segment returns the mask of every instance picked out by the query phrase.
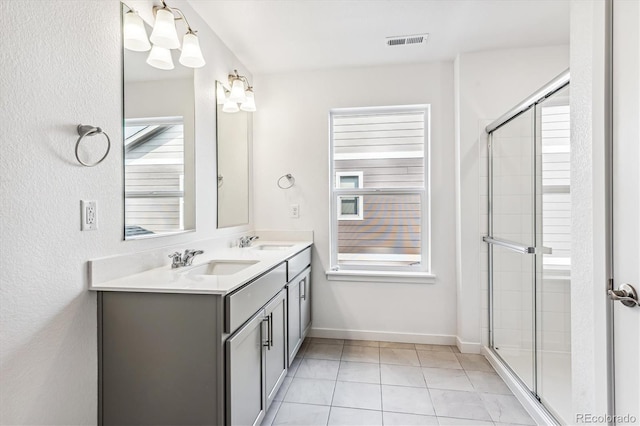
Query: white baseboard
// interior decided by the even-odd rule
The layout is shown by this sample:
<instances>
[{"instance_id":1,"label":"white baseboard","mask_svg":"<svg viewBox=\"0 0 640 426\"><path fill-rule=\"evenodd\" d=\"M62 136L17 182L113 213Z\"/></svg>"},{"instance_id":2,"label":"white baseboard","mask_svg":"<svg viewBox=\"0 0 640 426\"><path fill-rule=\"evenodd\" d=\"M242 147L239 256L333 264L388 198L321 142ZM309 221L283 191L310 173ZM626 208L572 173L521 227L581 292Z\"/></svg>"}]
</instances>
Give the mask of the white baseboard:
<instances>
[{"instance_id":1,"label":"white baseboard","mask_svg":"<svg viewBox=\"0 0 640 426\"><path fill-rule=\"evenodd\" d=\"M466 342L461 341L458 336L457 338L456 336L456 345L462 354L463 353L476 354L480 354L482 350L482 344L480 343Z\"/></svg>"},{"instance_id":2,"label":"white baseboard","mask_svg":"<svg viewBox=\"0 0 640 426\"><path fill-rule=\"evenodd\" d=\"M426 344L449 345L456 345L456 336L450 335L425 334L409 333L384 332L380 331L356 330L333 329L324 328L312 328L309 334L310 337L341 339L366 340L379 341L400 342Z\"/></svg>"},{"instance_id":3,"label":"white baseboard","mask_svg":"<svg viewBox=\"0 0 640 426\"><path fill-rule=\"evenodd\" d=\"M499 375L507 385L514 395L533 419L537 425L559 425L558 421L551 415L533 395L502 362L491 350L483 346L481 352L488 360Z\"/></svg>"}]
</instances>

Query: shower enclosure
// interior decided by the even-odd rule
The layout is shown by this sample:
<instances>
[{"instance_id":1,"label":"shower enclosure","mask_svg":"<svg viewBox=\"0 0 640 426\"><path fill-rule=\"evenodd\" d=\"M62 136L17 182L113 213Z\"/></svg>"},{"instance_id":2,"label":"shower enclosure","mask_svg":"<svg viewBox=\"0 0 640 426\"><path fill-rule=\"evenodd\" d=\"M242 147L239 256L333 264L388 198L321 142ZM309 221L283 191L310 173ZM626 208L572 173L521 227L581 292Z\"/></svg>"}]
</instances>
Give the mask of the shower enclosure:
<instances>
[{"instance_id":1,"label":"shower enclosure","mask_svg":"<svg viewBox=\"0 0 640 426\"><path fill-rule=\"evenodd\" d=\"M569 72L567 70L523 102L486 128L489 138L489 234L483 239L489 246L489 345L492 352L557 420L563 423L571 422L570 262L571 207L570 190Z\"/></svg>"}]
</instances>

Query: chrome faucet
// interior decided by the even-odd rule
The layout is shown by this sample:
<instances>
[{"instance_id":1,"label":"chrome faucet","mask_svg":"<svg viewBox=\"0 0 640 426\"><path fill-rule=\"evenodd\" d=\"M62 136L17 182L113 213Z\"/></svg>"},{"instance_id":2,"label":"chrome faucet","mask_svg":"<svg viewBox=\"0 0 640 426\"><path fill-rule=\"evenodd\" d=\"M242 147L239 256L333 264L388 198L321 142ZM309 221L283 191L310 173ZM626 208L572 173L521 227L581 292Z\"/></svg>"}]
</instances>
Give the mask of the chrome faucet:
<instances>
[{"instance_id":1,"label":"chrome faucet","mask_svg":"<svg viewBox=\"0 0 640 426\"><path fill-rule=\"evenodd\" d=\"M244 236L239 239L239 247L241 248L250 247L253 241L259 239L259 236Z\"/></svg>"},{"instance_id":2,"label":"chrome faucet","mask_svg":"<svg viewBox=\"0 0 640 426\"><path fill-rule=\"evenodd\" d=\"M196 250L186 249L183 255L183 266L191 266L193 260L196 255L202 254L205 252L202 250Z\"/></svg>"},{"instance_id":3,"label":"chrome faucet","mask_svg":"<svg viewBox=\"0 0 640 426\"><path fill-rule=\"evenodd\" d=\"M172 258L172 263L171 268L173 269L185 266L191 266L193 260L196 255L203 254L204 252L203 250L199 250L187 249L182 255L177 251L167 257Z\"/></svg>"}]
</instances>

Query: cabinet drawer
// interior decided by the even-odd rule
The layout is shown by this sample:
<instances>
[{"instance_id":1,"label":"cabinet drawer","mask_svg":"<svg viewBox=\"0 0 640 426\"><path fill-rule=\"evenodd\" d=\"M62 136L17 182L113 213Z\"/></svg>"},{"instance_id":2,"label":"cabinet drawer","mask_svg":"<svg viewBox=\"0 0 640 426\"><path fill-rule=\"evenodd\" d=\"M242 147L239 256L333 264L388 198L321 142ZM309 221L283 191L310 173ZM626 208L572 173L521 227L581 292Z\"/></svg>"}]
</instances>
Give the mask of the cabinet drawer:
<instances>
[{"instance_id":1,"label":"cabinet drawer","mask_svg":"<svg viewBox=\"0 0 640 426\"><path fill-rule=\"evenodd\" d=\"M243 324L268 302L272 298L286 285L286 265L283 263L257 279L243 287L239 290L225 297L225 333L233 333L237 328Z\"/></svg>"},{"instance_id":2,"label":"cabinet drawer","mask_svg":"<svg viewBox=\"0 0 640 426\"><path fill-rule=\"evenodd\" d=\"M295 277L311 264L311 246L291 258L287 260L287 282L291 281Z\"/></svg>"}]
</instances>

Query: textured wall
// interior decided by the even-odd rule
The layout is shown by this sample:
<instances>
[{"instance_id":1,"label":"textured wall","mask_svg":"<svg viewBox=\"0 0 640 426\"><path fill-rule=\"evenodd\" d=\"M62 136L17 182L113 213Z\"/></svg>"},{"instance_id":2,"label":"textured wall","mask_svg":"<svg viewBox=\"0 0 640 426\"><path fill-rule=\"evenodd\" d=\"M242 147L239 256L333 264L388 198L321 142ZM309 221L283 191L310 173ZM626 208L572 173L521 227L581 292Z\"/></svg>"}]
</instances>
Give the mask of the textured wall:
<instances>
[{"instance_id":1,"label":"textured wall","mask_svg":"<svg viewBox=\"0 0 640 426\"><path fill-rule=\"evenodd\" d=\"M339 69L291 74L260 75L256 77L256 87L260 87L263 94L259 114L255 117L254 154L256 175L261 177L255 181L256 226L260 229L313 229L315 242L313 280L314 328L337 332L362 331L401 339L409 335L426 336L455 334L454 216L453 133L453 67L451 62L417 65ZM413 284L327 281L325 273L329 266L329 150L328 117L330 108L398 105L431 103L431 184L432 268L437 277L436 284ZM277 177L290 172L296 177L296 185L290 190L281 190L276 185ZM290 203L300 204L300 219L289 219L288 210ZM409 86L404 86L398 81L411 82Z\"/></svg>"},{"instance_id":2,"label":"textured wall","mask_svg":"<svg viewBox=\"0 0 640 426\"><path fill-rule=\"evenodd\" d=\"M605 232L606 228L604 193L605 130L604 126L605 108L604 96L605 84L605 1L586 2L576 0L571 2L571 92L570 96L571 112L571 137L572 141L571 164L572 238L571 242L572 262L571 325L572 343L573 413L592 413L605 414L607 410L606 310L607 300L604 296L604 285L606 281Z\"/></svg>"},{"instance_id":3,"label":"textured wall","mask_svg":"<svg viewBox=\"0 0 640 426\"><path fill-rule=\"evenodd\" d=\"M245 71L234 56L183 2L173 1L188 15L191 25L198 30L207 63L206 69L196 72L196 110L200 120L196 127L197 151L197 232L179 236L139 241L122 241L123 227L121 123L121 82L120 3L116 1L72 1L2 0L0 4L2 36L0 40L0 101L2 116L0 151L0 208L2 220L0 227L0 424L95 424L97 420L97 346L95 294L88 292L86 261L93 258L168 246L167 251L178 244L232 234L248 227L216 231L215 158L215 79L223 79L234 68ZM102 164L93 168L80 167L74 158L75 126L80 123L102 126L114 143L111 154ZM80 199L92 199L98 202L98 231L80 232ZM86 141L87 155L99 156L105 147L98 136Z\"/></svg>"}]
</instances>

